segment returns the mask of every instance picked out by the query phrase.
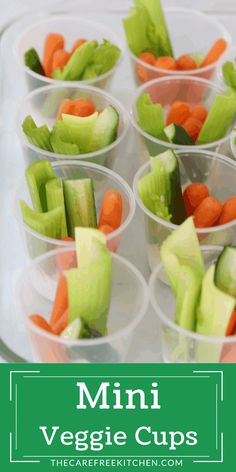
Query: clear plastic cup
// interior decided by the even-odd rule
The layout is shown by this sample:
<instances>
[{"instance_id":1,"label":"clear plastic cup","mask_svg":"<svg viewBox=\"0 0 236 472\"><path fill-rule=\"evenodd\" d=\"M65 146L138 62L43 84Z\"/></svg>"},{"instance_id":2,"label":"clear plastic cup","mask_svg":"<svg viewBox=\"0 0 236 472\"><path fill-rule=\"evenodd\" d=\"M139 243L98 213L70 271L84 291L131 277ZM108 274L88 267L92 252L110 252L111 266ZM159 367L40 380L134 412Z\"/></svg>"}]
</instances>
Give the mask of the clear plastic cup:
<instances>
[{"instance_id":1,"label":"clear plastic cup","mask_svg":"<svg viewBox=\"0 0 236 472\"><path fill-rule=\"evenodd\" d=\"M82 85L76 87L70 83L66 86L59 86L61 85L42 87L29 94L25 98L20 105L16 117L16 131L21 143L23 155L26 165L35 160L45 158L54 161L69 159L82 160L93 162L113 169L117 155L122 155L125 150L125 146L124 139L129 126L129 121L128 114L120 102L110 95L103 91L90 86ZM45 124L51 129L55 121L57 112L62 101L66 98L74 99L79 98L89 98L94 102L96 109L101 110L110 105L114 107L119 114L119 124L117 137L115 141L101 150L84 154L70 155L59 154L43 150L35 146L29 142L22 129L22 124L27 115L31 115L38 126Z\"/></svg>"},{"instance_id":2,"label":"clear plastic cup","mask_svg":"<svg viewBox=\"0 0 236 472\"><path fill-rule=\"evenodd\" d=\"M215 196L223 203L230 197L236 194L236 165L234 161L224 156L208 151L197 150L186 151L182 150L177 152L180 168L182 190L192 182L203 182L208 186L210 194ZM145 207L140 198L138 192L138 181L150 171L150 163L148 162L139 169L134 178L133 188L136 201L144 217L144 221L146 238L146 245L150 269L154 270L161 261L160 254L160 247L163 242L178 226L166 221L156 216ZM206 245L227 245L236 244L236 219L226 224L207 228L197 228L196 230L200 243Z\"/></svg>"},{"instance_id":3,"label":"clear plastic cup","mask_svg":"<svg viewBox=\"0 0 236 472\"><path fill-rule=\"evenodd\" d=\"M201 335L182 328L174 322L175 312L175 298L169 285L162 280L161 274L164 270L161 264L156 267L152 274L149 283L149 290L151 303L159 319L160 323L157 328L161 334L161 349L163 361L169 363L236 363L236 336L223 337L223 338ZM206 267L208 267L214 263L222 249L221 247L202 246L202 252Z\"/></svg>"},{"instance_id":4,"label":"clear plastic cup","mask_svg":"<svg viewBox=\"0 0 236 472\"><path fill-rule=\"evenodd\" d=\"M217 78L220 83L224 86L226 85L224 81L222 70L222 67L224 63L228 61L233 62L235 63L236 59L236 46L234 46L226 51L219 62L217 66Z\"/></svg>"},{"instance_id":5,"label":"clear plastic cup","mask_svg":"<svg viewBox=\"0 0 236 472\"><path fill-rule=\"evenodd\" d=\"M188 54L199 53L203 57L213 45L217 39L224 38L228 44L227 52L232 43L231 36L225 27L211 16L202 13L194 10L182 8L170 8L165 10L167 24L174 50L175 58L183 54ZM172 71L160 69L150 65L139 59L129 50L134 79L137 85L158 78L165 76L172 76L177 74L178 76L185 75L208 79L213 79L216 72L216 67L219 61L217 61L209 66L189 71Z\"/></svg>"},{"instance_id":6,"label":"clear plastic cup","mask_svg":"<svg viewBox=\"0 0 236 472\"><path fill-rule=\"evenodd\" d=\"M236 160L236 130L233 130L231 134L230 142L232 154L234 159Z\"/></svg>"},{"instance_id":7,"label":"clear plastic cup","mask_svg":"<svg viewBox=\"0 0 236 472\"><path fill-rule=\"evenodd\" d=\"M41 59L43 56L43 51L45 39L48 33L55 32L64 35L65 39L66 49L70 51L75 41L79 38L84 38L88 40L97 40L100 44L104 38L117 46L121 49L121 54L120 58L112 69L96 78L84 81L60 81L61 85L67 85L68 82L78 86L82 83L89 84L104 89L108 89L118 66L122 58L123 45L119 38L112 29L103 24L88 20L77 15L61 15L51 15L33 24L22 32L20 36L16 39L14 46L14 53L22 72L24 73L29 92L45 85L53 85L58 84L58 80L40 75L34 72L24 65L24 53L30 48L35 48Z\"/></svg>"},{"instance_id":8,"label":"clear plastic cup","mask_svg":"<svg viewBox=\"0 0 236 472\"><path fill-rule=\"evenodd\" d=\"M148 292L146 283L140 272L129 262L116 254L112 254L113 267L112 280L112 290L110 310L108 318L108 335L97 339L66 340L58 336L53 335L37 327L28 317L32 314L40 314L49 320L51 312L57 284L61 273L58 267L58 257L62 257L72 249L61 249L44 255L36 259L23 270L18 280L16 291L16 306L25 319L30 341L34 362L69 363L118 363L124 361L134 334L134 330L145 314L148 304Z\"/></svg>"},{"instance_id":9,"label":"clear plastic cup","mask_svg":"<svg viewBox=\"0 0 236 472\"><path fill-rule=\"evenodd\" d=\"M99 216L105 192L110 189L116 189L121 194L123 205L122 223L119 228L107 236L107 246L112 252L118 250L122 241L122 237L133 218L135 211L135 201L133 193L130 187L119 175L108 169L102 167L95 164L72 161L63 161L60 163L52 163L55 174L63 179L90 178L93 180L97 216ZM60 248L67 248L73 246L71 242L54 239L42 235L33 230L23 222L20 205L20 201L23 200L32 208L32 204L25 178L23 178L19 184L15 194L15 202L14 200L16 218L20 227L25 245L26 252L29 258L34 258L46 252Z\"/></svg>"},{"instance_id":10,"label":"clear plastic cup","mask_svg":"<svg viewBox=\"0 0 236 472\"><path fill-rule=\"evenodd\" d=\"M184 101L190 104L190 108L196 105L203 104L209 110L216 96L225 92L225 88L210 81L204 79L184 76L179 77L175 76L171 77L165 77L151 81L138 88L133 98L131 114L130 115L132 124L136 132L140 148L139 152L142 163L151 155L153 156L168 149L195 149L216 151L223 153L227 153L229 149L230 134L233 126L228 131L225 137L217 141L202 145L196 145L190 146L173 144L153 137L145 132L139 125L137 121L136 101L140 95L146 93L150 94L153 103L158 103L162 105L166 116L171 105L175 101Z\"/></svg>"}]
</instances>

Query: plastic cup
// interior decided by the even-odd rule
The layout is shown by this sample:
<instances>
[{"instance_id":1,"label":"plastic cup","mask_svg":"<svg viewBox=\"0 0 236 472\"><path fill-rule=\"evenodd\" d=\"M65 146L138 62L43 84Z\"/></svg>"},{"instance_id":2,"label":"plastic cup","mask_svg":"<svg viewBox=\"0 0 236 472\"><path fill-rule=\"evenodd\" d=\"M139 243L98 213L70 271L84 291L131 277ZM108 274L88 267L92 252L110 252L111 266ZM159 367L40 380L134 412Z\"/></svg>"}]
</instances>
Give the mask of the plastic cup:
<instances>
[{"instance_id":1,"label":"plastic cup","mask_svg":"<svg viewBox=\"0 0 236 472\"><path fill-rule=\"evenodd\" d=\"M96 40L100 43L105 39L118 46L121 50L121 54L120 58L112 69L96 78L84 81L60 81L61 85L67 85L68 82L78 86L82 83L84 83L104 89L108 89L117 68L122 58L123 46L116 34L104 24L91 21L74 14L73 16L69 15L51 15L33 24L22 32L20 36L16 39L14 46L14 53L22 72L24 73L29 92L45 85L53 85L58 84L58 80L42 76L34 72L24 65L24 53L30 48L35 48L41 59L43 56L44 42L48 33L55 32L59 33L65 36L66 49L70 51L75 41L79 38L84 38L88 40Z\"/></svg>"},{"instance_id":2,"label":"plastic cup","mask_svg":"<svg viewBox=\"0 0 236 472\"><path fill-rule=\"evenodd\" d=\"M170 36L174 49L175 58L183 54L187 54L200 53L203 58L210 49L216 40L223 37L228 43L228 49L232 43L232 37L224 26L212 17L195 10L180 8L171 8L165 10L166 19ZM177 74L178 76L185 75L208 79L213 79L215 75L217 65L220 59L209 66L189 71L171 71L165 70L149 65L138 58L129 50L130 59L131 61L134 79L137 85L155 79L165 76L172 76Z\"/></svg>"},{"instance_id":3,"label":"plastic cup","mask_svg":"<svg viewBox=\"0 0 236 472\"><path fill-rule=\"evenodd\" d=\"M122 197L123 207L122 222L119 228L107 236L107 246L112 251L117 251L120 245L123 235L133 218L135 211L135 201L133 193L128 184L117 174L112 171L95 164L72 161L64 161L52 164L55 174L64 179L89 178L93 179L96 209L98 217L100 212L104 195L107 190L112 189L118 190ZM23 178L18 187L15 194L15 212L23 237L27 254L29 258L34 258L46 252L60 248L67 248L73 246L73 243L66 241L49 238L42 235L33 230L23 222L20 205L20 201L23 200L32 208L31 198L28 189L25 178Z\"/></svg>"},{"instance_id":4,"label":"plastic cup","mask_svg":"<svg viewBox=\"0 0 236 472\"><path fill-rule=\"evenodd\" d=\"M156 268L152 274L149 283L149 290L151 303L159 319L158 329L160 329L161 337L161 351L163 361L169 363L236 363L236 336L222 337L223 338L202 335L183 329L174 322L175 312L175 298L170 287L161 278L161 274L164 269L160 263ZM222 249L221 247L202 246L202 252L206 267L208 267L214 263Z\"/></svg>"},{"instance_id":5,"label":"plastic cup","mask_svg":"<svg viewBox=\"0 0 236 472\"><path fill-rule=\"evenodd\" d=\"M225 92L224 88L210 81L204 79L184 76L165 77L151 81L138 88L134 96L131 114L131 121L133 126L136 131L140 146L140 156L142 163L151 155L153 156L168 149L190 149L209 150L224 153L228 152L229 148L230 135L233 124L227 133L225 137L217 141L202 145L196 145L190 146L173 144L153 137L145 132L139 125L137 121L136 101L140 95L146 93L150 94L153 103L160 103L164 110L166 116L171 105L175 101L184 101L189 103L191 107L202 104L209 110L216 96Z\"/></svg>"},{"instance_id":6,"label":"plastic cup","mask_svg":"<svg viewBox=\"0 0 236 472\"><path fill-rule=\"evenodd\" d=\"M44 255L36 259L24 269L18 280L16 292L16 306L25 319L33 356L34 362L71 363L118 363L124 361L134 334L134 330L145 314L148 304L148 292L146 282L138 270L129 262L116 254L112 254L113 267L111 304L108 319L108 336L92 339L66 340L59 336L53 335L39 328L28 318L30 314L39 313L47 319L50 317L57 284L60 274L57 262L59 257L69 252L69 249L61 249Z\"/></svg>"},{"instance_id":7,"label":"plastic cup","mask_svg":"<svg viewBox=\"0 0 236 472\"><path fill-rule=\"evenodd\" d=\"M224 54L219 62L217 66L217 78L220 83L224 86L226 86L225 82L224 81L222 70L222 67L224 63L229 61L235 63L236 59L236 46L233 47L228 49Z\"/></svg>"},{"instance_id":8,"label":"plastic cup","mask_svg":"<svg viewBox=\"0 0 236 472\"><path fill-rule=\"evenodd\" d=\"M236 194L236 166L234 161L224 156L208 151L202 151L197 149L194 151L177 151L178 158L180 166L181 181L182 189L193 182L201 182L206 184L209 189L209 194L213 195L219 199L222 203L230 197ZM146 243L149 265L151 270L154 270L161 261L160 256L160 247L163 242L178 226L166 221L156 216L145 207L140 198L138 192L138 181L150 171L150 163L148 162L139 169L135 176L133 186L136 201L144 217L144 221L146 238ZM197 228L196 230L200 243L206 245L230 245L236 243L236 219L226 224L207 228Z\"/></svg>"},{"instance_id":9,"label":"plastic cup","mask_svg":"<svg viewBox=\"0 0 236 472\"><path fill-rule=\"evenodd\" d=\"M230 141L231 149L233 156L233 157L236 161L236 131L232 131Z\"/></svg>"},{"instance_id":10,"label":"plastic cup","mask_svg":"<svg viewBox=\"0 0 236 472\"><path fill-rule=\"evenodd\" d=\"M90 86L82 85L76 87L69 83L67 86L53 86L43 87L32 92L23 100L18 109L16 116L16 130L20 140L23 154L26 165L35 160L45 158L54 161L69 159L80 160L85 160L89 162L93 162L111 168L113 168L117 156L123 153L125 147L124 140L129 124L128 114L120 102L110 95L103 91ZM46 151L35 146L29 142L22 129L22 124L27 115L31 115L38 126L45 124L51 129L55 121L57 112L61 103L64 98L76 99L77 98L89 98L94 102L96 109L101 110L110 105L114 107L119 114L119 124L117 137L113 143L98 151L83 154L73 155L65 155Z\"/></svg>"}]
</instances>

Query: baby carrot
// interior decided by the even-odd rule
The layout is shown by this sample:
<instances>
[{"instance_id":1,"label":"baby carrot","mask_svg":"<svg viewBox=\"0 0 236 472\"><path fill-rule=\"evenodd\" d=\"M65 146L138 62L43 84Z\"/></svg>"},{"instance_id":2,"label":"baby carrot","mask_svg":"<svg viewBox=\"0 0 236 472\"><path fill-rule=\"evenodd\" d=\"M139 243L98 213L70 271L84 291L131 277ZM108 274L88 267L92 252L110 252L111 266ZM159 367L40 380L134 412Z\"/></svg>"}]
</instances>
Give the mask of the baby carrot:
<instances>
[{"instance_id":1,"label":"baby carrot","mask_svg":"<svg viewBox=\"0 0 236 472\"><path fill-rule=\"evenodd\" d=\"M110 234L110 233L114 232L114 228L113 228L110 226L106 224L100 226L97 228L101 231L106 235Z\"/></svg>"},{"instance_id":2,"label":"baby carrot","mask_svg":"<svg viewBox=\"0 0 236 472\"><path fill-rule=\"evenodd\" d=\"M70 55L72 55L78 47L79 47L87 41L87 40L83 38L80 38L76 40L72 47Z\"/></svg>"},{"instance_id":3,"label":"baby carrot","mask_svg":"<svg viewBox=\"0 0 236 472\"><path fill-rule=\"evenodd\" d=\"M122 198L119 192L112 189L107 191L106 192L103 200L102 207L99 219L99 227L106 225L111 226L115 230L120 226L122 218Z\"/></svg>"},{"instance_id":4,"label":"baby carrot","mask_svg":"<svg viewBox=\"0 0 236 472\"><path fill-rule=\"evenodd\" d=\"M69 310L67 309L57 321L53 324L52 325L52 329L55 335L60 335L64 329L68 326L69 320Z\"/></svg>"},{"instance_id":5,"label":"baby carrot","mask_svg":"<svg viewBox=\"0 0 236 472\"><path fill-rule=\"evenodd\" d=\"M68 308L68 289L66 277L62 274L59 280L57 288L53 307L50 319L50 325L54 327L55 324L60 318Z\"/></svg>"},{"instance_id":6,"label":"baby carrot","mask_svg":"<svg viewBox=\"0 0 236 472\"><path fill-rule=\"evenodd\" d=\"M203 228L210 227L214 226L217 222L221 214L222 210L222 205L220 201L216 198L213 196L209 196L205 198L195 210L193 215L194 217L194 222L196 227L199 228Z\"/></svg>"},{"instance_id":7,"label":"baby carrot","mask_svg":"<svg viewBox=\"0 0 236 472\"><path fill-rule=\"evenodd\" d=\"M177 70L193 70L197 68L196 62L194 60L191 56L187 55L181 55L176 61L176 66Z\"/></svg>"},{"instance_id":8,"label":"baby carrot","mask_svg":"<svg viewBox=\"0 0 236 472\"><path fill-rule=\"evenodd\" d=\"M72 113L77 116L84 117L86 117L94 113L95 112L95 108L94 104L91 99L85 98L79 98L81 99L74 100L73 105Z\"/></svg>"},{"instance_id":9,"label":"baby carrot","mask_svg":"<svg viewBox=\"0 0 236 472\"><path fill-rule=\"evenodd\" d=\"M236 196L234 196L226 200L226 201L223 206L222 212L220 216L220 218L218 224L221 225L225 224L235 219L236 219Z\"/></svg>"},{"instance_id":10,"label":"baby carrot","mask_svg":"<svg viewBox=\"0 0 236 472\"><path fill-rule=\"evenodd\" d=\"M201 63L200 63L199 67L205 67L214 63L218 60L225 50L227 46L227 42L222 38L221 38L217 40L212 47L208 52Z\"/></svg>"},{"instance_id":11,"label":"baby carrot","mask_svg":"<svg viewBox=\"0 0 236 472\"><path fill-rule=\"evenodd\" d=\"M194 182L186 187L183 194L184 201L187 214L187 216L192 216L194 212L194 211L200 204L209 194L208 188L205 184L196 182Z\"/></svg>"},{"instance_id":12,"label":"baby carrot","mask_svg":"<svg viewBox=\"0 0 236 472\"><path fill-rule=\"evenodd\" d=\"M174 58L170 56L160 56L160 57L156 59L155 63L155 67L160 68L158 69L169 70L176 70L176 62Z\"/></svg>"},{"instance_id":13,"label":"baby carrot","mask_svg":"<svg viewBox=\"0 0 236 472\"><path fill-rule=\"evenodd\" d=\"M44 70L46 75L49 77L51 76L52 68L52 62L54 54L56 51L64 48L64 37L60 34L55 33L51 33L47 35L44 46L43 63Z\"/></svg>"},{"instance_id":14,"label":"baby carrot","mask_svg":"<svg viewBox=\"0 0 236 472\"><path fill-rule=\"evenodd\" d=\"M226 335L226 336L230 336L236 334L236 309L234 309L231 315L231 317L227 328Z\"/></svg>"},{"instance_id":15,"label":"baby carrot","mask_svg":"<svg viewBox=\"0 0 236 472\"><path fill-rule=\"evenodd\" d=\"M72 114L73 106L73 101L69 99L63 99L63 100L60 106L56 116L56 120L61 119L63 113L64 114Z\"/></svg>"},{"instance_id":16,"label":"baby carrot","mask_svg":"<svg viewBox=\"0 0 236 472\"><path fill-rule=\"evenodd\" d=\"M52 72L58 68L63 68L67 63L70 57L70 54L66 51L63 49L59 49L57 50L56 50L54 54L53 53L51 72Z\"/></svg>"},{"instance_id":17,"label":"baby carrot","mask_svg":"<svg viewBox=\"0 0 236 472\"><path fill-rule=\"evenodd\" d=\"M150 65L154 65L155 63L156 58L155 57L152 53L148 52L144 52L142 53L137 57L141 60L146 63Z\"/></svg>"},{"instance_id":18,"label":"baby carrot","mask_svg":"<svg viewBox=\"0 0 236 472\"><path fill-rule=\"evenodd\" d=\"M137 64L136 68L136 72L139 79L141 83L144 83L148 81L149 79L149 70L144 66L140 64ZM139 59L148 64L154 66L155 62L155 56L152 54L148 52L142 52L138 57Z\"/></svg>"},{"instance_id":19,"label":"baby carrot","mask_svg":"<svg viewBox=\"0 0 236 472\"><path fill-rule=\"evenodd\" d=\"M52 329L48 322L47 322L45 318L40 315L36 314L32 314L34 315L30 315L29 318L32 322L40 328L47 331L51 333L53 333Z\"/></svg>"},{"instance_id":20,"label":"baby carrot","mask_svg":"<svg viewBox=\"0 0 236 472\"><path fill-rule=\"evenodd\" d=\"M171 107L168 113L166 121L166 125L169 125L173 123L181 125L185 121L191 116L190 107L188 103L186 102L179 101L175 101L171 106Z\"/></svg>"},{"instance_id":21,"label":"baby carrot","mask_svg":"<svg viewBox=\"0 0 236 472\"><path fill-rule=\"evenodd\" d=\"M182 123L182 125L183 127L193 140L196 141L197 138L201 130L202 126L202 122L198 119L192 116L190 116L187 120Z\"/></svg>"},{"instance_id":22,"label":"baby carrot","mask_svg":"<svg viewBox=\"0 0 236 472\"><path fill-rule=\"evenodd\" d=\"M192 117L196 118L203 123L204 123L207 117L208 113L207 109L202 105L196 105L192 110Z\"/></svg>"}]
</instances>

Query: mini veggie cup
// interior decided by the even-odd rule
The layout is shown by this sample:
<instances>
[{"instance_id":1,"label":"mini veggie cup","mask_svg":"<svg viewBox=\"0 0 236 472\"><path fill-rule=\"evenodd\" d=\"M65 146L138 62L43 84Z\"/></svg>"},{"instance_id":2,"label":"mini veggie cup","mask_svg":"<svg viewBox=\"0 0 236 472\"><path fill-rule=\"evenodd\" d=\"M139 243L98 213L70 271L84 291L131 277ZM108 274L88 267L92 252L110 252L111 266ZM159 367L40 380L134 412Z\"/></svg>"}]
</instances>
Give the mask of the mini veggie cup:
<instances>
[{"instance_id":1,"label":"mini veggie cup","mask_svg":"<svg viewBox=\"0 0 236 472\"><path fill-rule=\"evenodd\" d=\"M99 215L104 195L107 190L112 189L118 190L122 198L123 206L122 222L120 227L113 232L107 235L107 246L111 251L115 251L119 248L120 242L124 233L131 222L135 212L135 201L133 193L128 184L117 174L110 170L92 163L88 163L72 161L63 161L59 163L52 163L53 170L58 177L69 179L84 178L90 178L93 180L95 200L97 215ZM54 249L72 247L73 243L66 241L49 238L42 235L33 230L23 222L20 204L20 200L24 200L32 208L31 200L25 178L23 178L18 187L15 194L15 212L23 237L25 244L26 252L29 258L34 258L44 253Z\"/></svg>"},{"instance_id":2,"label":"mini veggie cup","mask_svg":"<svg viewBox=\"0 0 236 472\"><path fill-rule=\"evenodd\" d=\"M113 168L117 156L122 154L124 143L124 139L128 129L129 123L128 114L120 102L110 95L103 91L89 86L81 85L77 87L72 84L65 86L58 85L43 87L34 91L27 95L20 105L16 117L16 130L20 140L26 165L35 160L44 158L53 161L66 160L64 159L84 160ZM65 97L73 100L79 98L88 98L92 100L97 110L101 110L110 105L114 107L119 114L119 124L117 137L115 141L101 150L84 154L72 155L59 154L39 148L29 142L22 129L22 124L25 118L29 115L35 120L38 126L45 124L51 129L56 119L56 115L62 101Z\"/></svg>"},{"instance_id":3,"label":"mini veggie cup","mask_svg":"<svg viewBox=\"0 0 236 472\"><path fill-rule=\"evenodd\" d=\"M230 135L233 125L231 127L223 138L217 141L206 144L189 146L173 144L156 138L145 132L139 125L137 121L136 101L141 94L149 93L153 103L158 103L162 105L166 115L171 105L174 101L184 101L190 104L191 107L202 104L209 110L216 96L223 94L226 90L223 87L205 79L185 76L178 77L173 75L172 77L165 77L153 80L142 86L137 89L133 99L131 113L131 121L133 126L136 131L140 144L139 150L140 154L141 162L144 162L150 155L154 156L168 149L176 150L185 148L194 150L194 149L215 151L224 153L229 151L229 147Z\"/></svg>"},{"instance_id":4,"label":"mini veggie cup","mask_svg":"<svg viewBox=\"0 0 236 472\"><path fill-rule=\"evenodd\" d=\"M164 10L165 15L168 28L174 49L175 56L178 57L183 54L191 54L196 53L204 56L218 38L224 38L228 44L227 51L232 43L232 37L224 26L216 20L210 16L194 10L182 8L170 8ZM182 75L192 76L200 78L213 79L215 75L217 65L221 58L214 63L206 67L188 71L173 71L160 69L146 63L137 57L129 49L129 53L132 66L134 79L137 85L158 78L165 76Z\"/></svg>"},{"instance_id":5,"label":"mini veggie cup","mask_svg":"<svg viewBox=\"0 0 236 472\"><path fill-rule=\"evenodd\" d=\"M66 256L71 249L64 249L52 251L36 259L24 269L19 278L16 289L16 305L25 320L32 350L34 362L71 363L116 363L124 361L134 334L134 330L145 314L149 302L147 285L142 275L131 263L116 254L112 254L112 265L113 269L112 280L112 290L110 310L108 317L108 336L92 339L66 340L59 336L53 335L36 326L28 317L34 313L39 313L49 320L57 283L61 273L58 267L58 257Z\"/></svg>"},{"instance_id":6,"label":"mini veggie cup","mask_svg":"<svg viewBox=\"0 0 236 472\"><path fill-rule=\"evenodd\" d=\"M222 155L208 151L196 150L178 150L177 152L180 168L182 190L192 182L200 182L204 183L208 186L210 194L218 198L222 203L228 198L235 195L236 183L236 165L234 161ZM177 227L177 225L162 219L150 212L144 205L139 196L138 189L138 181L150 171L150 163L146 162L138 171L135 176L133 184L133 188L136 201L144 217L144 221L146 237L146 245L150 269L154 270L161 261L160 256L160 247L163 242ZM196 228L196 230L200 243L206 245L230 245L236 243L236 219L226 224L207 228Z\"/></svg>"},{"instance_id":7,"label":"mini veggie cup","mask_svg":"<svg viewBox=\"0 0 236 472\"><path fill-rule=\"evenodd\" d=\"M19 65L25 77L29 92L45 85L56 85L59 81L55 79L46 77L34 72L24 65L24 52L30 48L34 47L42 59L45 38L49 33L54 32L64 35L66 43L66 47L70 50L75 42L79 38L84 38L88 40L96 40L101 43L104 38L117 46L121 49L121 55L115 66L107 72L95 78L84 81L76 81L70 82L75 86L84 83L108 90L111 81L122 58L123 45L112 29L103 24L82 18L76 15L51 15L46 17L42 20L34 23L29 27L23 31L17 39L14 45L14 52ZM60 81L61 85L67 85L69 81Z\"/></svg>"},{"instance_id":8,"label":"mini veggie cup","mask_svg":"<svg viewBox=\"0 0 236 472\"><path fill-rule=\"evenodd\" d=\"M151 303L159 319L161 336L161 348L162 358L164 362L177 363L236 363L236 336L231 336L220 338L202 335L182 328L174 322L175 310L175 298L170 287L162 279L161 274L164 271L162 263L155 268L150 278L149 285L149 290ZM202 253L207 268L216 261L218 256L223 247L202 246Z\"/></svg>"}]
</instances>

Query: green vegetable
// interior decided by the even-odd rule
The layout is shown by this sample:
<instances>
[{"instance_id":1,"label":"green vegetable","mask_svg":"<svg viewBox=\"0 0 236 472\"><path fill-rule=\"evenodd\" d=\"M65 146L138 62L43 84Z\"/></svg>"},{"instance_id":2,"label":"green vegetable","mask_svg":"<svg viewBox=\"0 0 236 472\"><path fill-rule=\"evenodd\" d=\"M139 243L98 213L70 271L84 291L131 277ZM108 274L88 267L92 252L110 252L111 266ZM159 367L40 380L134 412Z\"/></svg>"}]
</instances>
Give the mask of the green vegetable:
<instances>
[{"instance_id":1,"label":"green vegetable","mask_svg":"<svg viewBox=\"0 0 236 472\"><path fill-rule=\"evenodd\" d=\"M40 127L37 127L34 121L31 116L27 116L23 122L22 127L23 130L29 141L34 145L38 147L47 151L52 151L52 149L50 141L50 132L46 124Z\"/></svg>"},{"instance_id":2,"label":"green vegetable","mask_svg":"<svg viewBox=\"0 0 236 472\"><path fill-rule=\"evenodd\" d=\"M79 268L87 264L87 262L90 258L94 239L97 239L105 245L106 243L106 238L105 234L97 229L93 228L81 227L77 227L75 230L76 249L77 259L77 264Z\"/></svg>"},{"instance_id":3,"label":"green vegetable","mask_svg":"<svg viewBox=\"0 0 236 472\"><path fill-rule=\"evenodd\" d=\"M195 144L193 140L183 127L177 124L174 123L164 128L164 132L168 140L172 143L179 145L193 145Z\"/></svg>"},{"instance_id":4,"label":"green vegetable","mask_svg":"<svg viewBox=\"0 0 236 472\"><path fill-rule=\"evenodd\" d=\"M48 180L53 179L56 177L55 173L49 160L38 160L29 165L25 171L25 175L32 202L34 209L39 212L46 212L48 209L47 205L46 190L45 186Z\"/></svg>"},{"instance_id":5,"label":"green vegetable","mask_svg":"<svg viewBox=\"0 0 236 472\"><path fill-rule=\"evenodd\" d=\"M75 144L70 141L72 141L70 132L68 129L67 125L61 119L56 121L53 127L50 138L50 142L52 146L54 152L56 153L68 155L78 155L80 152L78 144Z\"/></svg>"},{"instance_id":6,"label":"green vegetable","mask_svg":"<svg viewBox=\"0 0 236 472\"><path fill-rule=\"evenodd\" d=\"M83 325L80 319L78 318L75 319L75 320L70 323L69 324L64 330L61 334L60 336L65 339L74 339L72 340L78 339L80 338L83 332Z\"/></svg>"},{"instance_id":7,"label":"green vegetable","mask_svg":"<svg viewBox=\"0 0 236 472\"><path fill-rule=\"evenodd\" d=\"M215 272L215 283L217 287L222 291L230 295L235 298L236 298L236 246L229 246L224 248L217 260Z\"/></svg>"},{"instance_id":8,"label":"green vegetable","mask_svg":"<svg viewBox=\"0 0 236 472\"><path fill-rule=\"evenodd\" d=\"M67 114L63 114L62 117L63 123L66 125L68 133L70 134L70 142L78 145L81 153L86 153L90 151L91 142L92 138L95 128L98 117L98 112L94 112L93 114L87 117L81 117Z\"/></svg>"},{"instance_id":9,"label":"green vegetable","mask_svg":"<svg viewBox=\"0 0 236 472\"><path fill-rule=\"evenodd\" d=\"M139 96L136 102L136 107L138 119L137 118L138 123L143 130L147 133L156 138L166 141L167 139L164 132L165 124L165 120L163 108L160 104L152 104L151 98L149 94L146 93Z\"/></svg>"},{"instance_id":10,"label":"green vegetable","mask_svg":"<svg viewBox=\"0 0 236 472\"><path fill-rule=\"evenodd\" d=\"M196 318L196 310L200 293L202 280L205 270L199 243L192 218L189 218L172 233L167 238L161 246L161 256L165 270L176 298L176 308L175 319L177 324L186 329L191 330L195 330Z\"/></svg>"},{"instance_id":11,"label":"green vegetable","mask_svg":"<svg viewBox=\"0 0 236 472\"><path fill-rule=\"evenodd\" d=\"M228 61L223 65L222 70L225 83L230 87L234 89L236 89L236 67L235 63Z\"/></svg>"},{"instance_id":12,"label":"green vegetable","mask_svg":"<svg viewBox=\"0 0 236 472\"><path fill-rule=\"evenodd\" d=\"M160 161L156 164L155 169L149 173L140 179L138 183L138 191L140 198L147 209L157 216L167 221L170 221L172 215L169 214L168 205L168 194L169 190L168 185L168 181L166 177L166 173L164 167Z\"/></svg>"},{"instance_id":13,"label":"green vegetable","mask_svg":"<svg viewBox=\"0 0 236 472\"><path fill-rule=\"evenodd\" d=\"M72 180L64 180L64 195L66 208L67 222L68 232L69 236L74 237L75 232L75 228L79 226L86 227L97 227L96 211L94 195L93 183L91 179L85 178L86 179Z\"/></svg>"},{"instance_id":14,"label":"green vegetable","mask_svg":"<svg viewBox=\"0 0 236 472\"><path fill-rule=\"evenodd\" d=\"M24 62L26 66L30 68L34 72L39 74L45 76L44 70L42 64L41 64L39 56L37 52L34 48L29 48L24 54Z\"/></svg>"},{"instance_id":15,"label":"green vegetable","mask_svg":"<svg viewBox=\"0 0 236 472\"><path fill-rule=\"evenodd\" d=\"M130 8L130 17L123 19L123 23L126 36L128 44L130 49L134 54L138 56L142 52L145 50L152 50L153 45L148 36L147 32L149 19L147 13L144 8Z\"/></svg>"},{"instance_id":16,"label":"green vegetable","mask_svg":"<svg viewBox=\"0 0 236 472\"><path fill-rule=\"evenodd\" d=\"M120 56L121 51L118 47L110 43L108 40L104 40L103 43L96 48L93 53L91 59L89 63L85 69L83 74L82 79L83 80L90 78L94 78L107 72L114 67ZM90 77L92 73L93 77ZM88 73L87 71L88 68Z\"/></svg>"},{"instance_id":17,"label":"green vegetable","mask_svg":"<svg viewBox=\"0 0 236 472\"><path fill-rule=\"evenodd\" d=\"M113 142L116 138L118 130L119 122L119 114L113 106L107 106L98 116L96 122L93 132L91 141L89 149L90 152L96 151L104 148Z\"/></svg>"},{"instance_id":18,"label":"green vegetable","mask_svg":"<svg viewBox=\"0 0 236 472\"><path fill-rule=\"evenodd\" d=\"M61 80L66 80L73 81L80 80L86 67L89 63L97 46L97 41L93 40L92 41L88 41L84 43L79 47L75 50L65 67L63 68L62 72L57 69L52 73L52 77Z\"/></svg>"},{"instance_id":19,"label":"green vegetable","mask_svg":"<svg viewBox=\"0 0 236 472\"><path fill-rule=\"evenodd\" d=\"M63 184L62 179L58 178L54 178L47 181L45 186L46 194L47 205L48 211L52 210L61 206L63 215L62 222L62 239L64 239L67 235L67 225L66 221L65 204L64 199Z\"/></svg>"},{"instance_id":20,"label":"green vegetable","mask_svg":"<svg viewBox=\"0 0 236 472\"><path fill-rule=\"evenodd\" d=\"M216 96L210 109L207 117L204 123L200 133L198 137L197 144L205 144L213 142L223 138L226 134L229 128L232 124L235 118L236 114L236 92L232 89L230 89L224 94Z\"/></svg>"},{"instance_id":21,"label":"green vegetable","mask_svg":"<svg viewBox=\"0 0 236 472\"><path fill-rule=\"evenodd\" d=\"M23 220L26 225L36 232L44 236L49 237L55 239L62 239L63 229L63 211L61 207L58 207L48 212L42 213L33 210L23 201L20 202Z\"/></svg>"}]
</instances>

